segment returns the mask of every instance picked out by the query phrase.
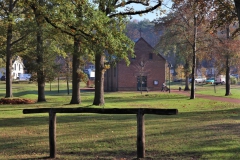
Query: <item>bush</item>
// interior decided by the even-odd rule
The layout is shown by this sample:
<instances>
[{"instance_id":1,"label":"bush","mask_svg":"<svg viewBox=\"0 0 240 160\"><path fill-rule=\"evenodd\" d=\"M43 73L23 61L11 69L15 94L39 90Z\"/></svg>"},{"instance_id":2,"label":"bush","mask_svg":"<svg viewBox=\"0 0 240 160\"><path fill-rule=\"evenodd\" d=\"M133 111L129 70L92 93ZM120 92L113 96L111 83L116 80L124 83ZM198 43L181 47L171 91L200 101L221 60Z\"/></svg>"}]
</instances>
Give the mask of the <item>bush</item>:
<instances>
[{"instance_id":1,"label":"bush","mask_svg":"<svg viewBox=\"0 0 240 160\"><path fill-rule=\"evenodd\" d=\"M237 84L237 79L236 78L231 76L230 79L230 83L233 84Z\"/></svg>"}]
</instances>

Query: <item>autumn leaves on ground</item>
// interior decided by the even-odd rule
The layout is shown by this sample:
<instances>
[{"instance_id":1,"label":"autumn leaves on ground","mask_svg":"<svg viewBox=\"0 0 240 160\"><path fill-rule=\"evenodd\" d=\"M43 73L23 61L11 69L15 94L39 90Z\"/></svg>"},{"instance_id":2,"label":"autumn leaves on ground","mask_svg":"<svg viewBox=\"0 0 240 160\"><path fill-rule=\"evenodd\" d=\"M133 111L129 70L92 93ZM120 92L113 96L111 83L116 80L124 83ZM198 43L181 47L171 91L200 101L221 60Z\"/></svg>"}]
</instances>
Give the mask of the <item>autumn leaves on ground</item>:
<instances>
[{"instance_id":1,"label":"autumn leaves on ground","mask_svg":"<svg viewBox=\"0 0 240 160\"><path fill-rule=\"evenodd\" d=\"M32 104L36 102L36 101L28 99L13 98L9 99L10 98L1 98L0 100L0 104Z\"/></svg>"}]
</instances>

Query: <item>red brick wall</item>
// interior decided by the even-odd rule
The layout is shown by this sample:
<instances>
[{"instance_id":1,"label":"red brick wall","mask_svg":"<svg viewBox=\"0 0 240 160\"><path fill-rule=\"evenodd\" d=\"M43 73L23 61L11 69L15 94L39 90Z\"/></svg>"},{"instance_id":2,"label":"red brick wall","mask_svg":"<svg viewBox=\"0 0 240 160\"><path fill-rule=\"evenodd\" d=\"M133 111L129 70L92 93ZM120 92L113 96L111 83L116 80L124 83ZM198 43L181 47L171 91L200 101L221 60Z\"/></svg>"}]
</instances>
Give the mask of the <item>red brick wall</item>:
<instances>
[{"instance_id":1,"label":"red brick wall","mask_svg":"<svg viewBox=\"0 0 240 160\"><path fill-rule=\"evenodd\" d=\"M117 66L111 66L111 68L107 70L106 71L104 77L104 90L107 91L118 91L117 84L118 80L117 82L117 75L118 77L117 70Z\"/></svg>"},{"instance_id":2,"label":"red brick wall","mask_svg":"<svg viewBox=\"0 0 240 160\"><path fill-rule=\"evenodd\" d=\"M162 86L162 84L165 80L165 68L166 60L161 56L154 53L153 52L153 48L142 38L141 38L136 42L135 47L135 53L136 57L135 59L131 59L131 64L127 67L125 62L119 62L116 67L117 73L115 77L114 76L113 67L110 69L105 73L105 90L108 91L137 91L137 76L147 76L147 86L150 91L153 90L160 90ZM144 68L140 67L141 60L142 62L143 60ZM149 54L152 53L152 59L149 59ZM154 85L154 81L158 81L158 85ZM141 73L139 72L144 71Z\"/></svg>"}]
</instances>

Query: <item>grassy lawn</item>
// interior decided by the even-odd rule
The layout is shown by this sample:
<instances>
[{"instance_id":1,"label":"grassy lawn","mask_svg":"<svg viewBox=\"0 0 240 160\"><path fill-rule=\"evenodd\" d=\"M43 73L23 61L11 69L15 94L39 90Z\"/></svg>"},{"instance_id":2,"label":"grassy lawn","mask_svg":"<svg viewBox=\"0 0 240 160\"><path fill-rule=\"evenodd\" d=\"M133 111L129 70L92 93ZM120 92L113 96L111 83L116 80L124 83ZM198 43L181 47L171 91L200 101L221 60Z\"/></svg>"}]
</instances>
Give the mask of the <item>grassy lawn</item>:
<instances>
[{"instance_id":1,"label":"grassy lawn","mask_svg":"<svg viewBox=\"0 0 240 160\"><path fill-rule=\"evenodd\" d=\"M146 141L146 159L163 160L170 160L217 159L240 159L240 136L239 132L240 126L240 104L232 104L221 102L199 99L190 100L187 96L163 92L143 92L142 96L139 92L114 92L112 93L105 93L105 99L106 105L100 108L110 108L175 108L179 110L179 114L170 116L150 115L145 115ZM57 159L96 160L94 159L108 160L117 160L136 159L136 115L115 115L93 114L57 114ZM44 159L49 157L48 122L48 114L23 114L22 110L27 108L56 107L97 107L92 105L94 94L93 92L82 92L81 97L82 103L79 105L68 105L72 96L67 94L65 82L61 82L59 94L57 83L53 83L50 90L49 84L46 84L46 103L41 103L22 105L0 105L0 159ZM30 84L26 83L24 84L13 84L13 90L14 96L24 98L37 99L37 87L35 83ZM197 87L197 93L206 94L212 94L213 86L207 85ZM5 97L5 84L0 82L0 97ZM224 91L220 91L222 86L217 86L217 94L224 97ZM236 85L236 89L232 89L237 96L240 92ZM173 89L177 89L179 85L172 85Z\"/></svg>"},{"instance_id":2,"label":"grassy lawn","mask_svg":"<svg viewBox=\"0 0 240 160\"><path fill-rule=\"evenodd\" d=\"M201 84L196 84L196 93L208 95L217 96L223 96L229 98L233 98L240 99L240 85L231 85L231 95L229 96L224 96L226 91L225 89L225 85L215 85L215 86L211 84L203 84L199 83ZM181 82L179 83L171 83L171 88L174 89L178 89L180 86L183 90L185 86L183 82L181 84ZM191 87L191 84L188 86Z\"/></svg>"}]
</instances>

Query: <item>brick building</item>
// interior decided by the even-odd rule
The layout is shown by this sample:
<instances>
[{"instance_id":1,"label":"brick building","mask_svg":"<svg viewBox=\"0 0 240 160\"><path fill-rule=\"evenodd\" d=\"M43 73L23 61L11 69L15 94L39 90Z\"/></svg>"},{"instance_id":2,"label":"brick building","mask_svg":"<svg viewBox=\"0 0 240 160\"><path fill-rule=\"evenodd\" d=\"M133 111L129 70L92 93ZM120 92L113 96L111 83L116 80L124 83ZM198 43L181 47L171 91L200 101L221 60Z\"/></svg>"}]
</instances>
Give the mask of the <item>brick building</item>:
<instances>
[{"instance_id":1,"label":"brick building","mask_svg":"<svg viewBox=\"0 0 240 160\"><path fill-rule=\"evenodd\" d=\"M165 82L166 59L159 54L153 53L154 49L151 45L146 42L142 37L136 41L134 49L136 57L130 59L131 62L129 66L126 66L126 63L122 61L115 66L113 66L105 72L104 87L105 91L130 91L147 90L147 89L151 91L156 90L160 90L163 82Z\"/></svg>"}]
</instances>

